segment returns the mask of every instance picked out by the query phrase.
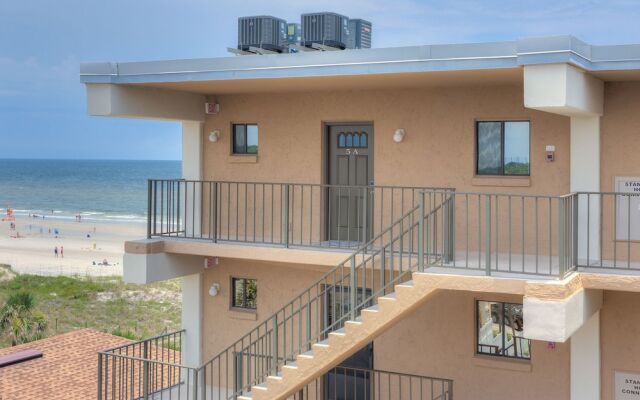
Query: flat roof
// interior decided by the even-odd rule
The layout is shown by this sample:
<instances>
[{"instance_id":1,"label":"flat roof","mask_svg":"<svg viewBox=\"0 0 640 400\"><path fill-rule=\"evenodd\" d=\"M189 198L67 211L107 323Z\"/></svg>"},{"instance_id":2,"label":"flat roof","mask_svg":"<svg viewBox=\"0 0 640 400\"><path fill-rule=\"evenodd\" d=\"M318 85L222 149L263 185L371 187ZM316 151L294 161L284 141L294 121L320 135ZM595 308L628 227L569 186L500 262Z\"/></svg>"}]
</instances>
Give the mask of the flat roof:
<instances>
[{"instance_id":1,"label":"flat roof","mask_svg":"<svg viewBox=\"0 0 640 400\"><path fill-rule=\"evenodd\" d=\"M526 65L557 63L568 63L588 71L640 71L640 44L612 45L591 45L569 35L548 37L525 38L512 41L481 43L432 45L335 51L315 51L286 54L236 56L216 58L128 62L81 63L80 81L87 84L96 83L129 84L248 80L276 78L293 78L435 72L481 70L511 69Z\"/></svg>"}]
</instances>

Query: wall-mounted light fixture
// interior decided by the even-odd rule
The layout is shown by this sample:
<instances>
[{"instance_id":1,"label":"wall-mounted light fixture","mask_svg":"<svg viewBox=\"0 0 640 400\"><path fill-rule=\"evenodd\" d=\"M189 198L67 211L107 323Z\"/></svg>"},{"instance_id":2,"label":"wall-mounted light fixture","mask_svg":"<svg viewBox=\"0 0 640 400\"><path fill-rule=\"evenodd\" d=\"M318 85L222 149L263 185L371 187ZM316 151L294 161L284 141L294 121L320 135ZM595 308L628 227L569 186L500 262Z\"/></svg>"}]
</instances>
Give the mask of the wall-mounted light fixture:
<instances>
[{"instance_id":1,"label":"wall-mounted light fixture","mask_svg":"<svg viewBox=\"0 0 640 400\"><path fill-rule=\"evenodd\" d=\"M219 130L214 130L210 132L209 137L209 141L213 143L217 142L219 140L220 134Z\"/></svg>"},{"instance_id":2,"label":"wall-mounted light fixture","mask_svg":"<svg viewBox=\"0 0 640 400\"><path fill-rule=\"evenodd\" d=\"M403 129L397 129L393 135L393 138L394 142L398 143L402 142L403 139L405 135L405 130Z\"/></svg>"},{"instance_id":3,"label":"wall-mounted light fixture","mask_svg":"<svg viewBox=\"0 0 640 400\"><path fill-rule=\"evenodd\" d=\"M220 290L220 284L216 283L213 283L211 287L209 288L208 292L211 297L213 297L217 296Z\"/></svg>"}]
</instances>

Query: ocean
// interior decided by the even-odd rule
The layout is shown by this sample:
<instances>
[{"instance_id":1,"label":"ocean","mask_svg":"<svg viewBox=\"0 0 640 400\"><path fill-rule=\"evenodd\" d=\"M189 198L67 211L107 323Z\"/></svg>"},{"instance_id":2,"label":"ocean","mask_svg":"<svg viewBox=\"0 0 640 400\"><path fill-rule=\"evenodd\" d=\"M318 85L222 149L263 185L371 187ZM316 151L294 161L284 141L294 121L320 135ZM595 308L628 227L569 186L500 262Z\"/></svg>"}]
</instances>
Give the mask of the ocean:
<instances>
[{"instance_id":1,"label":"ocean","mask_svg":"<svg viewBox=\"0 0 640 400\"><path fill-rule=\"evenodd\" d=\"M79 212L85 220L112 222L121 221L142 222L146 220L147 204L147 178L166 179L180 178L181 174L181 161L84 160L0 159L0 213L3 217L7 207L12 207L16 215L44 215L48 218L68 219L73 220Z\"/></svg>"}]
</instances>

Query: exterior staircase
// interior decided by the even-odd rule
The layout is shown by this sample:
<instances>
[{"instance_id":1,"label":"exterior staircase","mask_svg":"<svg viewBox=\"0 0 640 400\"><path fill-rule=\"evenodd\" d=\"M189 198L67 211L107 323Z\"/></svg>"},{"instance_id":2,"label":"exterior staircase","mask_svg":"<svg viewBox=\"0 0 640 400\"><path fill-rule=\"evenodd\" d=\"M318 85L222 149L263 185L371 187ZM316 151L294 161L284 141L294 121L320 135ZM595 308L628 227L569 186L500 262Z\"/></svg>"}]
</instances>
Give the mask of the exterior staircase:
<instances>
[{"instance_id":1,"label":"exterior staircase","mask_svg":"<svg viewBox=\"0 0 640 400\"><path fill-rule=\"evenodd\" d=\"M293 395L307 384L331 369L386 331L390 327L410 314L427 301L437 290L424 285L427 275L417 272L412 273L413 280L395 285L395 292L377 298L378 304L361 310L361 316L353 320L346 321L343 328L329 333L329 338L325 340L312 345L312 350L298 355L295 362L284 365L278 375L268 376L265 382L254 386L250 393L237 397L241 399L270 400L285 399Z\"/></svg>"},{"instance_id":2,"label":"exterior staircase","mask_svg":"<svg viewBox=\"0 0 640 400\"><path fill-rule=\"evenodd\" d=\"M430 199L427 211L423 194L419 205L410 210L309 287L249 332L200 367L197 373L198 383L202 388L202 399L286 399L294 395L312 381L330 370L412 312L429 299L435 290L424 284L424 276L420 276L426 265L440 261L445 255L447 246L435 235L446 224L452 198L449 192L441 192L439 199Z\"/></svg>"}]
</instances>

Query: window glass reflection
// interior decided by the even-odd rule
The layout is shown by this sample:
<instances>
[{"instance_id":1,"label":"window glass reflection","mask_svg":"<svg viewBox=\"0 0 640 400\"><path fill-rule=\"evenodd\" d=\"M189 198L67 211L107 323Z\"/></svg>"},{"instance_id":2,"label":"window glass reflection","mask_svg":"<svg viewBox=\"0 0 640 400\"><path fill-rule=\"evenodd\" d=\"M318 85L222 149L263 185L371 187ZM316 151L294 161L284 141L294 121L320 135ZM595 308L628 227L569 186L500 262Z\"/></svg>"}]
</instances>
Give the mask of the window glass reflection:
<instances>
[{"instance_id":1,"label":"window glass reflection","mask_svg":"<svg viewBox=\"0 0 640 400\"><path fill-rule=\"evenodd\" d=\"M478 122L477 143L478 150L477 159L477 174L497 175L502 172L501 130L503 125L499 122Z\"/></svg>"},{"instance_id":2,"label":"window glass reflection","mask_svg":"<svg viewBox=\"0 0 640 400\"><path fill-rule=\"evenodd\" d=\"M250 154L257 154L258 150L258 125L247 125L246 129L247 131L247 145L246 152Z\"/></svg>"},{"instance_id":3,"label":"window glass reflection","mask_svg":"<svg viewBox=\"0 0 640 400\"><path fill-rule=\"evenodd\" d=\"M504 123L504 175L529 175L529 122L513 122L509 121Z\"/></svg>"},{"instance_id":4,"label":"window glass reflection","mask_svg":"<svg viewBox=\"0 0 640 400\"><path fill-rule=\"evenodd\" d=\"M239 153L237 154L245 153L246 149L246 125L234 125L234 153Z\"/></svg>"},{"instance_id":5,"label":"window glass reflection","mask_svg":"<svg viewBox=\"0 0 640 400\"><path fill-rule=\"evenodd\" d=\"M364 148L368 147L368 145L367 141L368 137L367 133L363 132L362 131L361 137L360 146Z\"/></svg>"},{"instance_id":6,"label":"window glass reflection","mask_svg":"<svg viewBox=\"0 0 640 400\"><path fill-rule=\"evenodd\" d=\"M522 305L518 304L486 301L477 301L477 352L480 354L525 359L530 359L530 340L523 337L523 318Z\"/></svg>"},{"instance_id":7,"label":"window glass reflection","mask_svg":"<svg viewBox=\"0 0 640 400\"><path fill-rule=\"evenodd\" d=\"M360 147L360 135L356 132L353 137L353 147Z\"/></svg>"}]
</instances>

